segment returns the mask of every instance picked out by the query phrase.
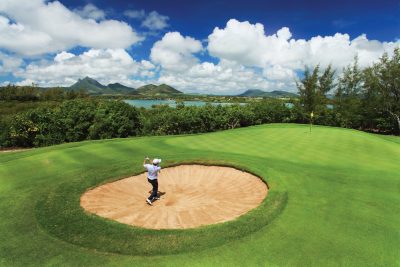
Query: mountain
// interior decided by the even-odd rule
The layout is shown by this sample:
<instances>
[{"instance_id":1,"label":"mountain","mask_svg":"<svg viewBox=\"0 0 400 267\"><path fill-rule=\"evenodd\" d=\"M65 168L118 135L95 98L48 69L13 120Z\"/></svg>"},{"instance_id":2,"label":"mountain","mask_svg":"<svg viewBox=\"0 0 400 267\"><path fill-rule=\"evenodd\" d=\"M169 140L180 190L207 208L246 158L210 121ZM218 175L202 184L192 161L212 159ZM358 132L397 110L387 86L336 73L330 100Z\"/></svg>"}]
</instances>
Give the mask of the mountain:
<instances>
[{"instance_id":1,"label":"mountain","mask_svg":"<svg viewBox=\"0 0 400 267\"><path fill-rule=\"evenodd\" d=\"M103 85L94 79L93 79L89 77L86 77L82 79L79 79L76 83L69 87L69 89L74 90L81 90L81 89L86 91L90 94L137 94L134 88L128 87L123 85L119 83L115 83L107 85L108 86Z\"/></svg>"},{"instance_id":2,"label":"mountain","mask_svg":"<svg viewBox=\"0 0 400 267\"><path fill-rule=\"evenodd\" d=\"M101 84L97 81L91 78L87 77L83 78L85 79L79 79L76 83L69 87L70 89L75 90L85 90L89 93L92 94L101 93L107 90L109 88L108 87Z\"/></svg>"},{"instance_id":3,"label":"mountain","mask_svg":"<svg viewBox=\"0 0 400 267\"><path fill-rule=\"evenodd\" d=\"M239 95L237 96L246 97L264 97L279 98L283 98L298 97L298 95L297 94L285 91L275 90L271 92L267 92L257 89L250 89Z\"/></svg>"},{"instance_id":4,"label":"mountain","mask_svg":"<svg viewBox=\"0 0 400 267\"><path fill-rule=\"evenodd\" d=\"M239 96L244 97L257 97L262 96L267 92L257 89L251 89L247 90L241 94L237 95Z\"/></svg>"},{"instance_id":5,"label":"mountain","mask_svg":"<svg viewBox=\"0 0 400 267\"><path fill-rule=\"evenodd\" d=\"M119 83L114 83L112 84L108 84L108 86L106 86L114 92L114 93L116 92L121 93L138 94L136 90L133 88L125 86Z\"/></svg>"},{"instance_id":6,"label":"mountain","mask_svg":"<svg viewBox=\"0 0 400 267\"><path fill-rule=\"evenodd\" d=\"M138 88L137 89L136 91L140 94L145 95L163 95L178 94L182 94L182 92L168 85L164 84L159 85L159 86L153 84L149 84Z\"/></svg>"},{"instance_id":7,"label":"mountain","mask_svg":"<svg viewBox=\"0 0 400 267\"><path fill-rule=\"evenodd\" d=\"M103 85L94 79L88 77L83 78L78 80L75 84L67 88L73 90L80 90L82 89L86 91L90 94L129 94L134 95L132 94L139 95L137 94L146 95L167 95L180 94L183 93L168 85L164 84L159 85L159 86L151 84L140 87L136 89L117 83L108 84L107 86Z\"/></svg>"}]
</instances>

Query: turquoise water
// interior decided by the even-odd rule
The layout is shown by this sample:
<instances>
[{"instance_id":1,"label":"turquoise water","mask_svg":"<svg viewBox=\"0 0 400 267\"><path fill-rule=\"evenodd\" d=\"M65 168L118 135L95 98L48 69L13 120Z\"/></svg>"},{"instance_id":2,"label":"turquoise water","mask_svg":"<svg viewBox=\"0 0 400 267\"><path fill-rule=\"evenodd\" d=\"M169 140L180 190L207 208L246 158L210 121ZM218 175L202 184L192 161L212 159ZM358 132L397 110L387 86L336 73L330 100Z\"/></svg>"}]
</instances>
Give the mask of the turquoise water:
<instances>
[{"instance_id":1,"label":"turquoise water","mask_svg":"<svg viewBox=\"0 0 400 267\"><path fill-rule=\"evenodd\" d=\"M291 108L295 105L292 103L285 103L285 105L287 108Z\"/></svg>"},{"instance_id":2,"label":"turquoise water","mask_svg":"<svg viewBox=\"0 0 400 267\"><path fill-rule=\"evenodd\" d=\"M139 108L143 107L144 108L152 108L152 106L157 105L167 105L174 108L176 107L176 103L175 100L154 100L137 99L133 100L125 100L123 101L131 105ZM184 105L187 106L203 106L208 102L202 101L183 101ZM235 103L216 103L218 102L213 103L209 102L210 104L215 106L216 105L231 105ZM285 103L286 108L292 108L294 105L291 103ZM333 105L327 104L328 109L333 109ZM245 105L245 103L238 103L241 105Z\"/></svg>"},{"instance_id":3,"label":"turquoise water","mask_svg":"<svg viewBox=\"0 0 400 267\"><path fill-rule=\"evenodd\" d=\"M124 100L124 102L136 107L150 108L154 105L167 105L171 107L176 107L176 103L175 100L152 100L137 99L133 100ZM187 106L203 106L208 102L202 101L183 101L184 105ZM230 105L234 103L232 103L209 103L212 105Z\"/></svg>"}]
</instances>

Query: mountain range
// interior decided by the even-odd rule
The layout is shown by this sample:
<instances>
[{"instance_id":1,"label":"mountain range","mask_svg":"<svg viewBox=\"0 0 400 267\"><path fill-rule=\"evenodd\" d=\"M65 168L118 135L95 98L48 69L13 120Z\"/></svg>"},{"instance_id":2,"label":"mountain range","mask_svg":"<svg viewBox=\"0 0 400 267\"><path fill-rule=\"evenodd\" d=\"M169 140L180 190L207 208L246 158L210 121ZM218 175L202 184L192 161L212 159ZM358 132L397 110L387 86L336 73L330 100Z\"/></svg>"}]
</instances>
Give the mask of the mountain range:
<instances>
[{"instance_id":1,"label":"mountain range","mask_svg":"<svg viewBox=\"0 0 400 267\"><path fill-rule=\"evenodd\" d=\"M161 95L166 95L183 94L180 91L170 86L165 84L158 85L151 84L145 85L136 89L131 87L126 86L119 83L115 83L104 85L93 79L89 77L82 78L84 79L79 79L76 83L66 89L77 90L84 90L91 94L119 94L142 95L150 95L154 96Z\"/></svg>"},{"instance_id":2,"label":"mountain range","mask_svg":"<svg viewBox=\"0 0 400 267\"><path fill-rule=\"evenodd\" d=\"M298 95L297 94L285 91L275 90L270 92L266 92L258 89L250 89L237 96L246 97L262 97L281 98L285 98L298 97Z\"/></svg>"},{"instance_id":3,"label":"mountain range","mask_svg":"<svg viewBox=\"0 0 400 267\"><path fill-rule=\"evenodd\" d=\"M138 88L134 88L126 86L120 83L111 83L107 85L104 85L94 79L89 77L84 78L79 80L74 84L69 87L64 87L64 89L71 90L84 90L88 93L97 95L106 94L116 95L114 94L131 95L156 96L172 96L184 93L166 84L157 85L149 84L142 86ZM249 89L242 93L235 96L244 97L260 97L283 98L294 98L299 96L295 93L278 90L267 92L257 89Z\"/></svg>"}]
</instances>

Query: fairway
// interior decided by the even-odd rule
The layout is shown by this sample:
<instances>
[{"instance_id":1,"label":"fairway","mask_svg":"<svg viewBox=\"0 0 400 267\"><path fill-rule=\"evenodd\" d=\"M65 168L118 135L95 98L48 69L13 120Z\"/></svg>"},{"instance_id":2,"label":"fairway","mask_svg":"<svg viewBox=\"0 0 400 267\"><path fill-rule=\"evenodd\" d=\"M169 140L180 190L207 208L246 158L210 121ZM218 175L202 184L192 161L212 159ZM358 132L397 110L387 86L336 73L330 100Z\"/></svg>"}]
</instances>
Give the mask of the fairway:
<instances>
[{"instance_id":1,"label":"fairway","mask_svg":"<svg viewBox=\"0 0 400 267\"><path fill-rule=\"evenodd\" d=\"M315 126L310 134L308 125L286 124L270 124L206 134L180 136L146 137L73 143L25 151L0 154L0 266L52 265L85 266L91 265L128 266L377 266L400 266L400 137L383 137L358 131L329 127ZM191 163L230 166L250 172L262 178L269 186L268 195L259 206L233 221L186 230L150 230L126 225L85 212L80 205L80 196L89 189L113 181L142 173L142 162L145 155L163 158L162 167Z\"/></svg>"}]
</instances>

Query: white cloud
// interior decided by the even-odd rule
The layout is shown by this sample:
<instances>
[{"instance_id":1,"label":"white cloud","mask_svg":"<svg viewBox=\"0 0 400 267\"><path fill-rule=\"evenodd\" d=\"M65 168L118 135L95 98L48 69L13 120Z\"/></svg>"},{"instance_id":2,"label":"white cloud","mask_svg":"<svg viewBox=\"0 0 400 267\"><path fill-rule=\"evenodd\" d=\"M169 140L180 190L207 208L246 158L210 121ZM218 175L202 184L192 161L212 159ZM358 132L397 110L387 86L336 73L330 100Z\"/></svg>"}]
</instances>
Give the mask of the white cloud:
<instances>
[{"instance_id":1,"label":"white cloud","mask_svg":"<svg viewBox=\"0 0 400 267\"><path fill-rule=\"evenodd\" d=\"M156 31L161 30L169 26L167 20L168 22L169 18L170 17L162 15L155 11L151 11L142 23L142 26L149 29L149 30Z\"/></svg>"},{"instance_id":2,"label":"white cloud","mask_svg":"<svg viewBox=\"0 0 400 267\"><path fill-rule=\"evenodd\" d=\"M28 86L37 85L37 84L34 80L28 79L18 82L14 83L11 83L16 85L19 86Z\"/></svg>"},{"instance_id":3,"label":"white cloud","mask_svg":"<svg viewBox=\"0 0 400 267\"><path fill-rule=\"evenodd\" d=\"M212 34L208 38L209 43L208 46L208 50L212 56L220 58L239 62L248 65L262 65L262 60L260 59L265 40L264 29L263 25L258 23L253 25L248 22L244 22L242 23L236 20L232 19L228 21L225 29L215 28Z\"/></svg>"},{"instance_id":4,"label":"white cloud","mask_svg":"<svg viewBox=\"0 0 400 267\"><path fill-rule=\"evenodd\" d=\"M146 15L144 10L143 9L141 10L128 10L124 11L124 15L127 17L134 19L141 19L145 18Z\"/></svg>"},{"instance_id":5,"label":"white cloud","mask_svg":"<svg viewBox=\"0 0 400 267\"><path fill-rule=\"evenodd\" d=\"M26 55L41 54L47 52L52 41L51 37L47 34L39 31L34 30L31 28L18 23L13 23L7 18L0 15L0 48Z\"/></svg>"},{"instance_id":6,"label":"white cloud","mask_svg":"<svg viewBox=\"0 0 400 267\"><path fill-rule=\"evenodd\" d=\"M22 59L17 57L8 55L1 52L0 53L0 76L5 74L12 73L18 70L18 68L22 65L23 61Z\"/></svg>"},{"instance_id":7,"label":"white cloud","mask_svg":"<svg viewBox=\"0 0 400 267\"><path fill-rule=\"evenodd\" d=\"M81 8L75 9L74 8L74 12L83 18L90 19L98 20L102 20L105 19L105 12L94 5L89 3L85 6Z\"/></svg>"},{"instance_id":8,"label":"white cloud","mask_svg":"<svg viewBox=\"0 0 400 267\"><path fill-rule=\"evenodd\" d=\"M60 63L67 60L75 57L75 55L74 54L63 51L62 52L56 55L54 59L55 62L60 62Z\"/></svg>"},{"instance_id":9,"label":"white cloud","mask_svg":"<svg viewBox=\"0 0 400 267\"><path fill-rule=\"evenodd\" d=\"M127 10L123 12L125 16L133 19L142 20L141 26L151 31L159 31L164 29L168 27L169 25L168 23L169 17L164 15L159 14L157 11L153 11L147 14L146 13L143 9L141 10Z\"/></svg>"},{"instance_id":10,"label":"white cloud","mask_svg":"<svg viewBox=\"0 0 400 267\"><path fill-rule=\"evenodd\" d=\"M177 73L178 72L163 72L159 79L160 82L169 84L182 90L187 92L216 93L236 92L238 86L239 86L237 78L245 80L253 75L249 72L242 72L228 68L224 68L209 62L205 62L193 66L186 71Z\"/></svg>"},{"instance_id":11,"label":"white cloud","mask_svg":"<svg viewBox=\"0 0 400 267\"><path fill-rule=\"evenodd\" d=\"M272 81L263 76L259 69L255 68L249 68L231 61L222 60L217 64L209 62L205 62L194 65L188 69L180 72L162 71L160 78L158 80L159 83L166 83L186 92L194 92L218 94L238 94L248 89L261 89L266 91L279 90L279 89L288 90L294 86L294 81L285 82L279 81Z\"/></svg>"},{"instance_id":12,"label":"white cloud","mask_svg":"<svg viewBox=\"0 0 400 267\"><path fill-rule=\"evenodd\" d=\"M221 59L219 63L215 64L211 62L200 62L195 54L202 51L202 47L201 42L190 37L184 37L178 32L169 32L159 41L155 43L151 51L151 60L155 63L161 66L160 76L157 83L166 83L186 92L196 92L226 94L231 93L238 94L249 88L254 88L266 90L283 89L290 89L294 83L294 73L286 69L272 69L264 76L261 68L247 67L242 64L232 60ZM267 76L272 76L277 81L268 80ZM282 77L286 74L291 74L290 78ZM283 36L286 33L282 31Z\"/></svg>"},{"instance_id":13,"label":"white cloud","mask_svg":"<svg viewBox=\"0 0 400 267\"><path fill-rule=\"evenodd\" d=\"M52 52L67 50L76 46L80 46L94 48L127 48L143 39L126 23L114 20L104 20L97 22L93 19L84 19L79 15L71 11L58 1L50 2L43 0L0 0L0 13L4 14L0 18L0 47L19 54L27 56L37 55Z\"/></svg>"},{"instance_id":14,"label":"white cloud","mask_svg":"<svg viewBox=\"0 0 400 267\"><path fill-rule=\"evenodd\" d=\"M155 64L154 66L150 61L145 60L141 60L141 63L144 69L148 70L153 69L155 68Z\"/></svg>"},{"instance_id":15,"label":"white cloud","mask_svg":"<svg viewBox=\"0 0 400 267\"><path fill-rule=\"evenodd\" d=\"M263 74L266 78L270 80L285 81L294 81L296 77L296 73L292 69L288 68L285 68L279 65L275 65L273 66L264 68L263 73Z\"/></svg>"},{"instance_id":16,"label":"white cloud","mask_svg":"<svg viewBox=\"0 0 400 267\"><path fill-rule=\"evenodd\" d=\"M389 42L381 42L367 39L366 35L361 35L351 41L349 34L344 34L338 33L332 36L327 36L323 37L319 36L314 37L309 40L297 39L293 39L290 30L284 27L275 34L269 35L265 35L264 27L261 23L252 24L246 21L240 22L234 19L230 19L224 29L215 28L213 32L209 37L208 51L213 56L223 59L231 60L247 66L255 66L263 68L267 68L278 65L282 68L294 69L301 69L306 65L314 66L320 63L322 67L332 64L336 68L340 69L351 63L356 55L358 55L360 64L363 68L375 61L385 52L392 52L394 48L399 46L399 43Z\"/></svg>"},{"instance_id":17,"label":"white cloud","mask_svg":"<svg viewBox=\"0 0 400 267\"><path fill-rule=\"evenodd\" d=\"M119 82L132 86L142 85L144 82L134 79L137 78L148 78L154 76L154 66L151 62L144 60L137 62L123 49L91 49L79 55L75 55L64 51L56 55L53 61L37 62L30 63L25 69L17 72L16 76L24 79L23 83L30 83L34 82L40 85L49 86L69 86L74 83L80 78L87 76L95 79L104 84Z\"/></svg>"},{"instance_id":18,"label":"white cloud","mask_svg":"<svg viewBox=\"0 0 400 267\"><path fill-rule=\"evenodd\" d=\"M1 81L0 86L3 86L1 87L6 86L7 86L11 84L15 84L11 82L6 80L7 81Z\"/></svg>"},{"instance_id":19,"label":"white cloud","mask_svg":"<svg viewBox=\"0 0 400 267\"><path fill-rule=\"evenodd\" d=\"M181 71L186 69L196 64L198 60L193 54L200 52L202 50L202 46L201 42L190 37L184 37L178 32L167 32L161 40L156 42L151 49L151 53L150 57L153 62L161 65L163 69L171 71Z\"/></svg>"}]
</instances>

